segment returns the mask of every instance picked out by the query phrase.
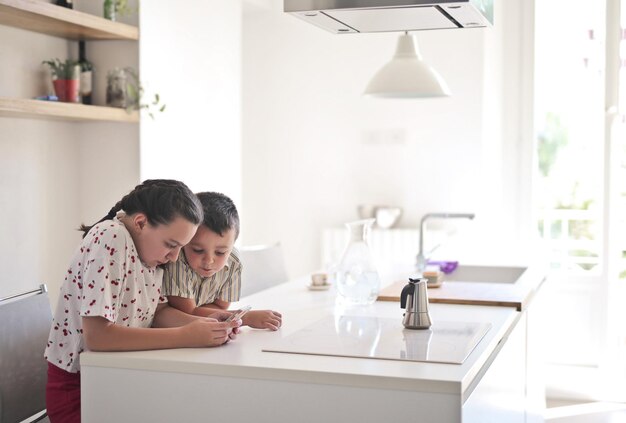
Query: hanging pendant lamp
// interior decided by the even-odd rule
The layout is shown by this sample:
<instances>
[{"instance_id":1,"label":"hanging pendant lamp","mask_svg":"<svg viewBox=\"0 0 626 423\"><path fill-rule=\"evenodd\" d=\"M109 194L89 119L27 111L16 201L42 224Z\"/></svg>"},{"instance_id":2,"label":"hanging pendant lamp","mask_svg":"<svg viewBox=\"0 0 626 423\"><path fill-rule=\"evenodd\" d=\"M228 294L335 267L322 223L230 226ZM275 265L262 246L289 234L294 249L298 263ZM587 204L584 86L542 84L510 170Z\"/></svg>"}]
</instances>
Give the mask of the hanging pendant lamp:
<instances>
[{"instance_id":1,"label":"hanging pendant lamp","mask_svg":"<svg viewBox=\"0 0 626 423\"><path fill-rule=\"evenodd\" d=\"M366 88L363 95L382 98L414 98L445 97L450 96L449 88L443 79L433 68L423 61L417 45L416 37L405 32L399 38L395 54L391 61L381 68L374 76Z\"/></svg>"}]
</instances>

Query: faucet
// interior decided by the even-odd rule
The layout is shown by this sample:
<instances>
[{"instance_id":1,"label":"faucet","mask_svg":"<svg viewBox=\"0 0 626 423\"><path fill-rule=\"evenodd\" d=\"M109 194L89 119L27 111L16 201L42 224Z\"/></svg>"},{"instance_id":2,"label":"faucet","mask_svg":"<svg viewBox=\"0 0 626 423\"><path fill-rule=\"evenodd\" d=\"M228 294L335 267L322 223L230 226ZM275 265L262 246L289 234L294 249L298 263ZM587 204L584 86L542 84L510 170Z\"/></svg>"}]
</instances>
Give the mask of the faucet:
<instances>
[{"instance_id":1,"label":"faucet","mask_svg":"<svg viewBox=\"0 0 626 423\"><path fill-rule=\"evenodd\" d=\"M422 218L420 223L419 250L416 259L416 266L419 274L423 274L428 260L424 251L424 236L426 227L426 223L430 218L451 219L462 218L472 220L476 215L472 213L427 213ZM435 250L441 245L437 245L429 251L429 254Z\"/></svg>"}]
</instances>

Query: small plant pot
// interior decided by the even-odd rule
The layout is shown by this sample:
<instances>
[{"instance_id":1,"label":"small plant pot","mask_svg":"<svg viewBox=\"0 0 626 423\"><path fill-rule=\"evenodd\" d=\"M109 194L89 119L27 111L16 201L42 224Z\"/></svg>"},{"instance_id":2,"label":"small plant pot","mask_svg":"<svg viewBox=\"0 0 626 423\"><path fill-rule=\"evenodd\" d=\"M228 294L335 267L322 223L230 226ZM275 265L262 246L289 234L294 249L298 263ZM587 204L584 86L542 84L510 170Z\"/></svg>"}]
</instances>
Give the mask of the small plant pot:
<instances>
[{"instance_id":1,"label":"small plant pot","mask_svg":"<svg viewBox=\"0 0 626 423\"><path fill-rule=\"evenodd\" d=\"M112 21L116 21L117 19L117 12L116 1L114 0L105 0L103 6L103 12L104 18Z\"/></svg>"},{"instance_id":2,"label":"small plant pot","mask_svg":"<svg viewBox=\"0 0 626 423\"><path fill-rule=\"evenodd\" d=\"M79 80L75 79L69 80L57 79L53 81L55 93L61 102L66 102L79 103Z\"/></svg>"}]
</instances>

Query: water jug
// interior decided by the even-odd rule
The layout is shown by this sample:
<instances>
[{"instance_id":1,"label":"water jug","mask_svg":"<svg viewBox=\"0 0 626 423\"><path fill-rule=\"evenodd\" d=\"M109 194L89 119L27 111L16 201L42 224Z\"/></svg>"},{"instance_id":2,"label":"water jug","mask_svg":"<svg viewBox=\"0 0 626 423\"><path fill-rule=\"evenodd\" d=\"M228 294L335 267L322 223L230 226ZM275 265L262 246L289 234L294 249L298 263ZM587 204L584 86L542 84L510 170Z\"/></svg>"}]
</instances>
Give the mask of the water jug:
<instances>
[{"instance_id":1,"label":"water jug","mask_svg":"<svg viewBox=\"0 0 626 423\"><path fill-rule=\"evenodd\" d=\"M335 279L338 291L340 295L348 304L363 305L373 303L377 298L380 288L380 278L371 255L367 240L371 227L376 219L365 219L347 223L346 224L349 234L348 242L336 271Z\"/></svg>"}]
</instances>

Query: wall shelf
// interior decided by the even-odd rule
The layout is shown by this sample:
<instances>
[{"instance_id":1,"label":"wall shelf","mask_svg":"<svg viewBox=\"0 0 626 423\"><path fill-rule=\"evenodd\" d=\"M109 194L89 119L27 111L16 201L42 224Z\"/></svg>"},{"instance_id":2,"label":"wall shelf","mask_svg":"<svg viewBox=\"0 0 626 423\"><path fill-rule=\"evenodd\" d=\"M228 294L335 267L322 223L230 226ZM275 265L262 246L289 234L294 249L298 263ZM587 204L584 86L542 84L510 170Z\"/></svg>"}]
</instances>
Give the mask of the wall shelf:
<instances>
[{"instance_id":1,"label":"wall shelf","mask_svg":"<svg viewBox=\"0 0 626 423\"><path fill-rule=\"evenodd\" d=\"M128 113L123 109L117 108L69 103L34 100L28 99L6 98L0 97L0 117L34 118L70 121L97 121L131 123L139 123L139 113L135 111Z\"/></svg>"},{"instance_id":2,"label":"wall shelf","mask_svg":"<svg viewBox=\"0 0 626 423\"><path fill-rule=\"evenodd\" d=\"M135 41L139 39L139 31L137 27L112 21L96 16L36 0L0 0L0 24L73 40L126 40Z\"/></svg>"}]
</instances>

